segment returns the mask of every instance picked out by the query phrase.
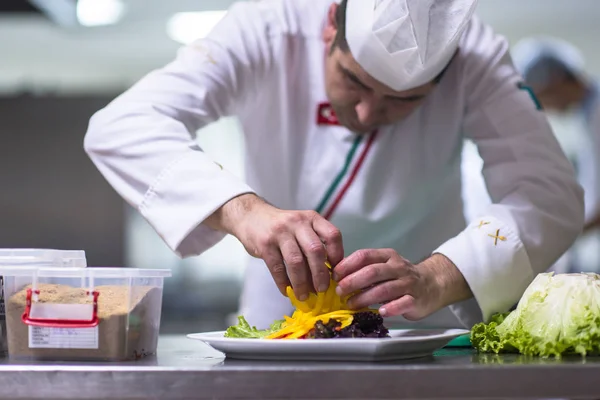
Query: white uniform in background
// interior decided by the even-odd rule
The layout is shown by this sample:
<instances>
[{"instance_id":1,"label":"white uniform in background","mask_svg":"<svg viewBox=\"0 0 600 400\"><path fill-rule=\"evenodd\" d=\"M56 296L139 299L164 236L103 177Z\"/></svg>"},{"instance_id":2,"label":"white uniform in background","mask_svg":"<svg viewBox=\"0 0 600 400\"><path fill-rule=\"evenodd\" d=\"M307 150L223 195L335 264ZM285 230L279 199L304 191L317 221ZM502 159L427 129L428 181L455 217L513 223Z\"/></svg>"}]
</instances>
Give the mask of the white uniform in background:
<instances>
[{"instance_id":1,"label":"white uniform in background","mask_svg":"<svg viewBox=\"0 0 600 400\"><path fill-rule=\"evenodd\" d=\"M564 143L563 148L576 165L577 177L584 190L585 210L585 222L588 222L600 213L600 91L596 83L592 88L579 108L570 114L571 120L568 131L559 133L570 137L559 137L559 142ZM589 80L585 73L584 58L576 48L561 40L550 38L534 38L523 40L516 45L512 53L513 59L518 70L525 76L534 67L547 60L558 62L585 82ZM465 203L465 213L468 218L475 218L491 204L481 172L482 161L473 145L468 143L463 152L463 196ZM579 247L579 251L569 251L550 269L560 273L569 272L571 268L586 268L586 264L595 267L600 259L600 232L592 232L586 239L586 246ZM543 86L548 78L543 68L538 68L539 76L534 77L538 85ZM577 263L576 254L585 254L586 260L584 264ZM585 247L589 247L588 255L581 251Z\"/></svg>"},{"instance_id":2,"label":"white uniform in background","mask_svg":"<svg viewBox=\"0 0 600 400\"><path fill-rule=\"evenodd\" d=\"M459 37L459 51L436 89L408 119L361 137L338 125L326 101L323 68L326 51L321 35L332 0L280 0L237 3L208 37L182 49L176 60L160 70L154 71L92 118L84 145L91 158L112 186L143 215L170 247L183 257L199 255L224 237L201 222L235 195L253 191L282 209L318 209L342 230L346 254L362 248L392 248L415 263L437 251L449 257L464 275L476 298L447 308L420 323L433 326L468 326L514 305L536 274L547 269L572 243L583 226L583 193L545 118L528 93L517 86L520 78L510 62L507 42L475 17ZM246 180L232 175L199 148L190 133L229 114L239 116L245 136ZM292 310L287 298L280 295L263 261L252 259L248 265L240 310L251 323L263 328ZM465 136L477 144L485 162L484 174L494 202L480 218L466 227L461 196L461 149ZM389 76L390 71L378 71L377 51L371 49L373 38L361 43L358 26L348 21L349 43L372 76ZM427 51L417 46L412 61L427 57ZM448 24L430 24L434 28L456 24L449 17Z\"/></svg>"}]
</instances>

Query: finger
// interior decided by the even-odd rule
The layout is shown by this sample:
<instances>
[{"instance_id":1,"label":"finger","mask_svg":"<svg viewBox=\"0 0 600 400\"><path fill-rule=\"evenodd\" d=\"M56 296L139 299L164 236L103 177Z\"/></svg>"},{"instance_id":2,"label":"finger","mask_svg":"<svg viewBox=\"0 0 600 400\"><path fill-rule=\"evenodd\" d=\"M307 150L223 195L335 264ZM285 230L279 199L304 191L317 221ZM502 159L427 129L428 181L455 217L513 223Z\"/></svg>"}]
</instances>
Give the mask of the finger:
<instances>
[{"instance_id":1,"label":"finger","mask_svg":"<svg viewBox=\"0 0 600 400\"><path fill-rule=\"evenodd\" d=\"M287 296L286 292L286 288L291 285L287 273L286 267L284 263L283 257L279 249L272 247L274 248L268 248L264 253L263 258L280 292L285 296Z\"/></svg>"},{"instance_id":2,"label":"finger","mask_svg":"<svg viewBox=\"0 0 600 400\"><path fill-rule=\"evenodd\" d=\"M326 249L327 259L334 268L344 257L344 251L341 231L331 223L318 214L313 218L312 226L314 230L318 235L324 244Z\"/></svg>"},{"instance_id":3,"label":"finger","mask_svg":"<svg viewBox=\"0 0 600 400\"><path fill-rule=\"evenodd\" d=\"M339 281L365 267L372 264L381 263L385 263L390 259L391 255L386 249L363 249L355 252L341 261L336 267L333 274L334 280Z\"/></svg>"},{"instance_id":4,"label":"finger","mask_svg":"<svg viewBox=\"0 0 600 400\"><path fill-rule=\"evenodd\" d=\"M407 286L404 282L397 280L392 280L390 281L384 282L372 287L353 296L348 301L348 306L353 309L359 309L377 304L383 304L398 299L407 293Z\"/></svg>"},{"instance_id":5,"label":"finger","mask_svg":"<svg viewBox=\"0 0 600 400\"><path fill-rule=\"evenodd\" d=\"M311 228L303 228L296 232L296 238L305 257L308 262L311 273L313 285L319 292L324 292L328 289L330 281L330 273L325 264L326 254L325 248L318 235Z\"/></svg>"},{"instance_id":6,"label":"finger","mask_svg":"<svg viewBox=\"0 0 600 400\"><path fill-rule=\"evenodd\" d=\"M303 301L307 299L309 294L312 289L312 282L309 269L304 256L294 236L285 236L280 243L280 247L283 258L286 265L287 275L291 283L291 285L298 300Z\"/></svg>"},{"instance_id":7,"label":"finger","mask_svg":"<svg viewBox=\"0 0 600 400\"><path fill-rule=\"evenodd\" d=\"M379 312L382 317L388 317L404 315L409 314L414 312L416 307L414 297L410 295L405 295L398 299L391 301L384 305L379 308Z\"/></svg>"},{"instance_id":8,"label":"finger","mask_svg":"<svg viewBox=\"0 0 600 400\"><path fill-rule=\"evenodd\" d=\"M398 272L388 263L378 263L369 265L340 280L336 289L336 293L340 296L345 296L357 291L366 289L371 286L397 278Z\"/></svg>"}]
</instances>

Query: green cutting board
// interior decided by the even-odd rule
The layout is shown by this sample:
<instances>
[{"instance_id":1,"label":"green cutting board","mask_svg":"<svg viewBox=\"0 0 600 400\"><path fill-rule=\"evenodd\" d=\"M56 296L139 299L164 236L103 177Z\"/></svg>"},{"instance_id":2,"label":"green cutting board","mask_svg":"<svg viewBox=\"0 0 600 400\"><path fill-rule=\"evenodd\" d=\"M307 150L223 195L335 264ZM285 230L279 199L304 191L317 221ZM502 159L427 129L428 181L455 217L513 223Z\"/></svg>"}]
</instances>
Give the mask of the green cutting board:
<instances>
[{"instance_id":1,"label":"green cutting board","mask_svg":"<svg viewBox=\"0 0 600 400\"><path fill-rule=\"evenodd\" d=\"M445 347L472 347L469 334L465 334L454 339L448 343Z\"/></svg>"}]
</instances>

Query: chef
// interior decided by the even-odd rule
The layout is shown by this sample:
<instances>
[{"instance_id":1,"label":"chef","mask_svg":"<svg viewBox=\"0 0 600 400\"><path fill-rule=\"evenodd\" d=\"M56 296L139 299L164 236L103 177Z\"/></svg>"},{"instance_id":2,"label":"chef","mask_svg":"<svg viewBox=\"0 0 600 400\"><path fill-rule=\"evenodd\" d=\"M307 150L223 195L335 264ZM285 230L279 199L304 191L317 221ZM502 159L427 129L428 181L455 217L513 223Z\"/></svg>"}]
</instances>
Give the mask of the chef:
<instances>
[{"instance_id":1,"label":"chef","mask_svg":"<svg viewBox=\"0 0 600 400\"><path fill-rule=\"evenodd\" d=\"M474 16L477 0L343 0L270 0L236 3L208 37L183 48L173 62L151 73L92 117L84 146L93 162L118 193L139 211L174 252L183 258L198 255L230 234L236 237L252 257L246 272L240 310L252 324L263 328L292 310L284 294L288 284L299 298L328 287L330 275L323 262L331 261L341 296L352 293L351 306L379 305L382 316L434 325L469 326L513 305L536 274L547 269L573 242L583 225L583 193L544 116L510 61L507 42ZM237 115L244 131L246 179L234 176L195 143L194 132L221 117ZM493 202L479 219L466 224L462 209L460 167L461 144L466 136L477 144L485 163L484 174Z\"/></svg>"}]
</instances>

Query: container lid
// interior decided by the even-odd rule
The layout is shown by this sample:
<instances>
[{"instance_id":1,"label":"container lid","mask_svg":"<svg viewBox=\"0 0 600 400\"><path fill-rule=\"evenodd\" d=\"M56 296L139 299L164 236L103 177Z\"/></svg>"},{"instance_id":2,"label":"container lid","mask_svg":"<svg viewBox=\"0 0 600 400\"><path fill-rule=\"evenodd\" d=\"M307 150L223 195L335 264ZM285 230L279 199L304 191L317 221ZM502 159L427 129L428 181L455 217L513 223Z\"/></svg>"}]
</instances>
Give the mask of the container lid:
<instances>
[{"instance_id":1,"label":"container lid","mask_svg":"<svg viewBox=\"0 0 600 400\"><path fill-rule=\"evenodd\" d=\"M79 277L90 278L148 278L171 277L171 270L165 269L145 269L129 268L107 267L68 268L43 267L27 266L4 266L0 265L0 275L9 277L14 276L22 277L34 275L38 277L63 278Z\"/></svg>"},{"instance_id":2,"label":"container lid","mask_svg":"<svg viewBox=\"0 0 600 400\"><path fill-rule=\"evenodd\" d=\"M0 267L10 266L52 267L71 267L82 268L87 267L87 263L85 251L81 250L36 249L16 248L18 249L0 249Z\"/></svg>"}]
</instances>

